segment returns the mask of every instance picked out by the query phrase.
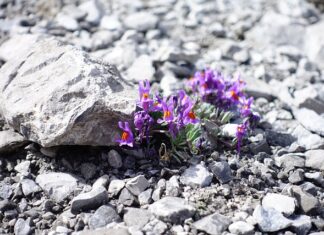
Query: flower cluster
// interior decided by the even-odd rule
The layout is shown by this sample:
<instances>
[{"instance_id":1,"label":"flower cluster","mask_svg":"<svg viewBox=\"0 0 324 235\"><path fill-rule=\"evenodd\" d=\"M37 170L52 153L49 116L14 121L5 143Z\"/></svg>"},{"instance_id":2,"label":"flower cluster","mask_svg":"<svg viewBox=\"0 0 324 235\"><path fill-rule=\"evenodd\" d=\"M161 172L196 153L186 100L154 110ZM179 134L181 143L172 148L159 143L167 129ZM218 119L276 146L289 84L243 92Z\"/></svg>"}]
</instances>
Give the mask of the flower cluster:
<instances>
[{"instance_id":1,"label":"flower cluster","mask_svg":"<svg viewBox=\"0 0 324 235\"><path fill-rule=\"evenodd\" d=\"M168 135L171 140L179 139L179 136L186 136L187 140L198 140L194 143L198 145L203 139L200 135L202 131L200 123L204 123L203 116L197 112L205 104L227 112L231 112L230 117L235 117L236 123L240 123L237 128L236 135L238 153L239 152L243 137L246 135L251 125L257 118L253 113L251 109L253 98L247 98L243 91L246 84L239 76L232 78L225 78L222 74L210 69L206 69L205 71L196 73L188 82L187 93L184 89L169 97L162 97L157 94L153 95L150 90L150 83L146 81L139 82L139 99L137 103L137 110L134 115L135 136L133 133L128 122L119 122L119 126L123 131L121 137L117 142L121 145L125 145L131 147L135 144L150 143L150 139L154 131L162 131Z\"/></svg>"}]
</instances>

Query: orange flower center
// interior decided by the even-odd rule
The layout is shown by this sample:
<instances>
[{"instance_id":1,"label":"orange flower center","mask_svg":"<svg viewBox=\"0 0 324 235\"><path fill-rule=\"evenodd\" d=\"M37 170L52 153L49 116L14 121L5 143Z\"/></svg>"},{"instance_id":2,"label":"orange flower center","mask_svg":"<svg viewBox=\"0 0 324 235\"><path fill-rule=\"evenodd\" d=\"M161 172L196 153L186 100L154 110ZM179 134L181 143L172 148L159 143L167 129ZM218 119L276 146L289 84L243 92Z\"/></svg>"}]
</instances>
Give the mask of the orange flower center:
<instances>
[{"instance_id":1,"label":"orange flower center","mask_svg":"<svg viewBox=\"0 0 324 235\"><path fill-rule=\"evenodd\" d=\"M188 113L188 116L189 118L194 120L195 119L196 119L195 113L191 111Z\"/></svg>"},{"instance_id":2,"label":"orange flower center","mask_svg":"<svg viewBox=\"0 0 324 235\"><path fill-rule=\"evenodd\" d=\"M230 91L230 96L236 100L240 99L239 98L237 94L236 95L235 91Z\"/></svg>"},{"instance_id":3,"label":"orange flower center","mask_svg":"<svg viewBox=\"0 0 324 235\"><path fill-rule=\"evenodd\" d=\"M153 105L156 106L160 105L159 104L159 102L155 101Z\"/></svg>"},{"instance_id":4,"label":"orange flower center","mask_svg":"<svg viewBox=\"0 0 324 235\"><path fill-rule=\"evenodd\" d=\"M244 110L248 110L249 109L248 105L244 105L243 108Z\"/></svg>"},{"instance_id":5,"label":"orange flower center","mask_svg":"<svg viewBox=\"0 0 324 235\"><path fill-rule=\"evenodd\" d=\"M206 83L205 83L201 85L203 86L202 87L205 89L209 88L208 87Z\"/></svg>"},{"instance_id":6,"label":"orange flower center","mask_svg":"<svg viewBox=\"0 0 324 235\"><path fill-rule=\"evenodd\" d=\"M129 135L129 133L125 131L122 133L121 139L125 141L128 139Z\"/></svg>"},{"instance_id":7,"label":"orange flower center","mask_svg":"<svg viewBox=\"0 0 324 235\"><path fill-rule=\"evenodd\" d=\"M171 116L171 112L169 111L164 111L164 118L169 118Z\"/></svg>"},{"instance_id":8,"label":"orange flower center","mask_svg":"<svg viewBox=\"0 0 324 235\"><path fill-rule=\"evenodd\" d=\"M145 93L142 95L143 99L148 99L149 98L149 94L147 93Z\"/></svg>"}]
</instances>

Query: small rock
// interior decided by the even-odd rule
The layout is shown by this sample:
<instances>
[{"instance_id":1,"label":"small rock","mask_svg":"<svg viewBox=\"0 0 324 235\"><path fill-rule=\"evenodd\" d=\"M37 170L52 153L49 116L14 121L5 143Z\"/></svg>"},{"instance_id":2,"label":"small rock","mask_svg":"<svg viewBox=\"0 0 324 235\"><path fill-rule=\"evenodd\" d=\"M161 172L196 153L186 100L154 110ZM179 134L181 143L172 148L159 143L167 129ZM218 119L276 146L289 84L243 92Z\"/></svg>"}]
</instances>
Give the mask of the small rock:
<instances>
[{"instance_id":1,"label":"small rock","mask_svg":"<svg viewBox=\"0 0 324 235\"><path fill-rule=\"evenodd\" d=\"M297 140L298 144L303 147L307 149L306 150L312 149L323 148L324 146L324 139L319 136L320 135L314 134L312 133L299 124L294 130L291 135L298 139Z\"/></svg>"},{"instance_id":2,"label":"small rock","mask_svg":"<svg viewBox=\"0 0 324 235\"><path fill-rule=\"evenodd\" d=\"M117 194L124 188L125 184L125 182L123 180L115 179L111 181L108 188L108 193L113 196L119 195Z\"/></svg>"},{"instance_id":3,"label":"small rock","mask_svg":"<svg viewBox=\"0 0 324 235\"><path fill-rule=\"evenodd\" d=\"M110 150L108 154L108 162L110 166L117 169L121 168L123 164L122 159L119 153L115 150Z\"/></svg>"},{"instance_id":4,"label":"small rock","mask_svg":"<svg viewBox=\"0 0 324 235\"><path fill-rule=\"evenodd\" d=\"M139 194L138 199L140 205L143 206L141 205L146 205L150 203L152 200L152 196L151 198L153 190L154 189L149 188L151 189L148 189Z\"/></svg>"},{"instance_id":5,"label":"small rock","mask_svg":"<svg viewBox=\"0 0 324 235\"><path fill-rule=\"evenodd\" d=\"M178 177L177 176L173 176L167 181L166 182L166 190L165 194L166 196L170 196L177 197L180 193L180 186L178 181Z\"/></svg>"},{"instance_id":6,"label":"small rock","mask_svg":"<svg viewBox=\"0 0 324 235\"><path fill-rule=\"evenodd\" d=\"M198 230L203 231L209 234L214 235L222 234L228 227L232 221L227 217L217 213L214 213L199 220L193 223L193 226Z\"/></svg>"},{"instance_id":7,"label":"small rock","mask_svg":"<svg viewBox=\"0 0 324 235\"><path fill-rule=\"evenodd\" d=\"M22 161L22 162L17 165L16 165L14 169L18 172L24 174L24 173L28 173L30 169L30 166L31 162L29 161Z\"/></svg>"},{"instance_id":8,"label":"small rock","mask_svg":"<svg viewBox=\"0 0 324 235\"><path fill-rule=\"evenodd\" d=\"M195 212L195 208L193 206L189 205L187 201L184 199L176 197L165 197L158 201L157 201L149 206L149 210L158 218L166 222L179 223L193 216Z\"/></svg>"},{"instance_id":9,"label":"small rock","mask_svg":"<svg viewBox=\"0 0 324 235\"><path fill-rule=\"evenodd\" d=\"M103 175L97 179L93 185L92 188L97 188L101 186L105 188L106 188L109 182L109 176L107 175Z\"/></svg>"},{"instance_id":10,"label":"small rock","mask_svg":"<svg viewBox=\"0 0 324 235\"><path fill-rule=\"evenodd\" d=\"M10 130L6 130L4 131L0 131L0 153L6 152L10 152L15 150L20 147L26 144L27 142L23 136L18 133L15 132Z\"/></svg>"},{"instance_id":11,"label":"small rock","mask_svg":"<svg viewBox=\"0 0 324 235\"><path fill-rule=\"evenodd\" d=\"M314 111L309 109L303 108L299 109L293 111L295 117L304 127L310 131L314 132L322 136L324 136L324 117L321 116Z\"/></svg>"},{"instance_id":12,"label":"small rock","mask_svg":"<svg viewBox=\"0 0 324 235\"><path fill-rule=\"evenodd\" d=\"M243 221L238 221L236 222L235 222L230 225L229 226L229 231L234 234L243 235L251 234L253 232L254 228L255 227Z\"/></svg>"},{"instance_id":13,"label":"small rock","mask_svg":"<svg viewBox=\"0 0 324 235\"><path fill-rule=\"evenodd\" d=\"M56 16L56 20L58 24L58 25L70 31L74 31L78 30L79 26L78 22L73 18L69 16L64 14L65 13L60 13Z\"/></svg>"},{"instance_id":14,"label":"small rock","mask_svg":"<svg viewBox=\"0 0 324 235\"><path fill-rule=\"evenodd\" d=\"M94 0L90 0L83 3L79 6L80 10L81 10L87 13L85 20L90 23L94 25L98 25L100 22L101 16L102 16L101 12L99 4L98 6L98 1Z\"/></svg>"},{"instance_id":15,"label":"small rock","mask_svg":"<svg viewBox=\"0 0 324 235\"><path fill-rule=\"evenodd\" d=\"M312 226L311 218L309 216L303 215L300 215L290 218L292 222L292 227L294 231L298 234L304 235L308 234L308 233Z\"/></svg>"},{"instance_id":16,"label":"small rock","mask_svg":"<svg viewBox=\"0 0 324 235\"><path fill-rule=\"evenodd\" d=\"M314 212L319 208L320 204L317 198L310 194L303 191L300 187L296 186L292 186L290 190L291 195L295 197L298 203L298 205L303 212L307 214L309 213L313 213Z\"/></svg>"},{"instance_id":17,"label":"small rock","mask_svg":"<svg viewBox=\"0 0 324 235\"><path fill-rule=\"evenodd\" d=\"M120 21L119 21L117 17L113 16L106 15L101 19L100 26L103 29L114 31L115 30L120 30L122 29L122 25Z\"/></svg>"},{"instance_id":18,"label":"small rock","mask_svg":"<svg viewBox=\"0 0 324 235\"><path fill-rule=\"evenodd\" d=\"M324 160L323 162L324 156L324 150L310 150L305 153L306 159L305 166L313 169L320 170L324 171Z\"/></svg>"},{"instance_id":19,"label":"small rock","mask_svg":"<svg viewBox=\"0 0 324 235\"><path fill-rule=\"evenodd\" d=\"M22 190L25 196L27 196L34 193L42 191L41 190L41 189L33 180L29 179L24 179L21 181L22 189Z\"/></svg>"},{"instance_id":20,"label":"small rock","mask_svg":"<svg viewBox=\"0 0 324 235\"><path fill-rule=\"evenodd\" d=\"M288 227L292 224L292 222L286 218L278 211L273 208L265 208L259 205L255 208L255 209L253 213L253 217L257 222L259 227L262 232L275 232Z\"/></svg>"},{"instance_id":21,"label":"small rock","mask_svg":"<svg viewBox=\"0 0 324 235\"><path fill-rule=\"evenodd\" d=\"M135 200L135 198L133 194L126 188L124 188L121 192L119 196L118 203L121 204L122 204L126 206L132 206L134 204Z\"/></svg>"},{"instance_id":22,"label":"small rock","mask_svg":"<svg viewBox=\"0 0 324 235\"><path fill-rule=\"evenodd\" d=\"M94 188L89 192L80 194L73 199L71 203L71 211L73 214L77 214L81 211L85 211L98 208L100 206L108 202L108 196L107 192L105 188L101 186L102 187L98 186L100 187Z\"/></svg>"},{"instance_id":23,"label":"small rock","mask_svg":"<svg viewBox=\"0 0 324 235\"><path fill-rule=\"evenodd\" d=\"M83 163L81 166L81 173L85 179L89 180L89 179L93 178L96 173L97 169L97 166L95 164L91 163Z\"/></svg>"},{"instance_id":24,"label":"small rock","mask_svg":"<svg viewBox=\"0 0 324 235\"><path fill-rule=\"evenodd\" d=\"M149 183L146 178L142 175L140 175L138 176L133 178L126 183L126 187L133 195L137 196L147 188L148 188L150 184Z\"/></svg>"},{"instance_id":25,"label":"small rock","mask_svg":"<svg viewBox=\"0 0 324 235\"><path fill-rule=\"evenodd\" d=\"M154 15L150 13L146 12L137 12L139 13L135 13L128 15L124 21L124 23L127 28L134 29L138 31L146 31L155 28L158 22L158 18Z\"/></svg>"},{"instance_id":26,"label":"small rock","mask_svg":"<svg viewBox=\"0 0 324 235\"><path fill-rule=\"evenodd\" d=\"M274 157L275 163L278 167L291 168L303 168L305 165L305 158L303 154L299 155L299 154L292 153L288 153L278 157Z\"/></svg>"},{"instance_id":27,"label":"small rock","mask_svg":"<svg viewBox=\"0 0 324 235\"><path fill-rule=\"evenodd\" d=\"M36 178L36 182L43 190L45 192L54 200L59 203L60 202L61 202L70 195L72 194L77 187L78 179L75 177L69 174L65 173L59 173L53 172L51 173L47 173L39 175Z\"/></svg>"},{"instance_id":28,"label":"small rock","mask_svg":"<svg viewBox=\"0 0 324 235\"><path fill-rule=\"evenodd\" d=\"M99 207L90 219L89 222L89 226L91 229L95 229L99 228L104 227L110 223L114 222L118 222L121 220L119 216L113 207L109 205L104 205L100 207Z\"/></svg>"},{"instance_id":29,"label":"small rock","mask_svg":"<svg viewBox=\"0 0 324 235\"><path fill-rule=\"evenodd\" d=\"M302 169L298 169L296 170L291 174L289 176L288 181L293 184L297 184L302 182L304 179L304 171Z\"/></svg>"},{"instance_id":30,"label":"small rock","mask_svg":"<svg viewBox=\"0 0 324 235\"><path fill-rule=\"evenodd\" d=\"M31 234L31 228L28 221L21 218L19 218L16 222L14 228L14 234L17 235L27 235Z\"/></svg>"},{"instance_id":31,"label":"small rock","mask_svg":"<svg viewBox=\"0 0 324 235\"><path fill-rule=\"evenodd\" d=\"M198 165L191 166L185 170L181 176L180 181L184 184L193 187L205 187L210 185L212 180L213 175L211 174L205 166L201 164L196 164Z\"/></svg>"},{"instance_id":32,"label":"small rock","mask_svg":"<svg viewBox=\"0 0 324 235\"><path fill-rule=\"evenodd\" d=\"M152 215L148 210L135 208L127 208L125 213L124 216L124 221L128 227L136 227L136 229L140 230L149 222Z\"/></svg>"},{"instance_id":33,"label":"small rock","mask_svg":"<svg viewBox=\"0 0 324 235\"><path fill-rule=\"evenodd\" d=\"M269 193L263 198L262 203L263 208L273 208L278 211L288 216L294 213L295 209L295 199L291 197L279 194L273 193Z\"/></svg>"},{"instance_id":34,"label":"small rock","mask_svg":"<svg viewBox=\"0 0 324 235\"><path fill-rule=\"evenodd\" d=\"M219 182L223 184L228 182L232 180L232 174L230 166L229 166L228 162L224 161L218 162L214 161L208 166L210 170L214 175Z\"/></svg>"}]
</instances>

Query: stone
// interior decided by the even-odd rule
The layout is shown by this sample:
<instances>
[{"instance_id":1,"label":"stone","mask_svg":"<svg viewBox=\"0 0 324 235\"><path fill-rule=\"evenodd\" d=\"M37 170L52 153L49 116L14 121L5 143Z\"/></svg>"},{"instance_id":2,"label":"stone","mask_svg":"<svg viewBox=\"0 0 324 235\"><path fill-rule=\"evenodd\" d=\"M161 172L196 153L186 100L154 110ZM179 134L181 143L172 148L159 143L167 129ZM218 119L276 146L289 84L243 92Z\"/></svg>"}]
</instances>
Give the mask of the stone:
<instances>
[{"instance_id":1,"label":"stone","mask_svg":"<svg viewBox=\"0 0 324 235\"><path fill-rule=\"evenodd\" d=\"M313 86L309 86L302 89L295 91L294 94L295 99L294 100L295 105L299 108L306 108L314 111L319 114L323 113L324 111L324 102L319 99L319 95L315 87Z\"/></svg>"},{"instance_id":2,"label":"stone","mask_svg":"<svg viewBox=\"0 0 324 235\"><path fill-rule=\"evenodd\" d=\"M305 166L316 170L320 170L324 171L324 160L323 162L324 156L324 150L310 150L305 153L306 158L305 165Z\"/></svg>"},{"instance_id":3,"label":"stone","mask_svg":"<svg viewBox=\"0 0 324 235\"><path fill-rule=\"evenodd\" d=\"M254 230L254 226L251 225L246 222L242 221L238 221L233 223L227 227L232 234L244 235L251 234Z\"/></svg>"},{"instance_id":4,"label":"stone","mask_svg":"<svg viewBox=\"0 0 324 235\"><path fill-rule=\"evenodd\" d=\"M136 229L141 230L150 220L152 216L151 212L147 211L149 210L134 208L126 208L126 211L123 219L125 223L128 227L136 227Z\"/></svg>"},{"instance_id":5,"label":"stone","mask_svg":"<svg viewBox=\"0 0 324 235\"><path fill-rule=\"evenodd\" d=\"M140 175L131 179L126 183L126 187L133 195L137 196L142 192L149 187L149 183L145 177L146 176Z\"/></svg>"},{"instance_id":6,"label":"stone","mask_svg":"<svg viewBox=\"0 0 324 235\"><path fill-rule=\"evenodd\" d=\"M158 18L154 15L148 12L139 12L128 15L125 19L124 22L124 23L127 28L134 29L138 31L147 31L155 28L158 22Z\"/></svg>"},{"instance_id":7,"label":"stone","mask_svg":"<svg viewBox=\"0 0 324 235\"><path fill-rule=\"evenodd\" d=\"M124 188L121 192L118 199L118 203L121 204L122 204L126 206L132 206L134 204L135 200L135 196L126 188Z\"/></svg>"},{"instance_id":8,"label":"stone","mask_svg":"<svg viewBox=\"0 0 324 235\"><path fill-rule=\"evenodd\" d=\"M126 183L122 180L116 179L112 179L110 183L108 189L108 193L113 196L119 195L117 194L124 188L125 184Z\"/></svg>"},{"instance_id":9,"label":"stone","mask_svg":"<svg viewBox=\"0 0 324 235\"><path fill-rule=\"evenodd\" d=\"M115 16L114 16L107 15L103 16L100 23L100 27L103 29L114 31L115 30L120 30L122 29L122 25L118 18Z\"/></svg>"},{"instance_id":10,"label":"stone","mask_svg":"<svg viewBox=\"0 0 324 235\"><path fill-rule=\"evenodd\" d=\"M275 159L274 157L275 163L278 167L291 168L303 168L305 165L305 158L303 154L288 153L281 156L276 156Z\"/></svg>"},{"instance_id":11,"label":"stone","mask_svg":"<svg viewBox=\"0 0 324 235\"><path fill-rule=\"evenodd\" d=\"M90 229L95 229L99 228L104 227L110 223L115 222L120 222L121 219L113 207L109 205L104 205L100 207L99 207L91 217L89 221L89 225Z\"/></svg>"},{"instance_id":12,"label":"stone","mask_svg":"<svg viewBox=\"0 0 324 235\"><path fill-rule=\"evenodd\" d=\"M307 214L316 212L317 210L320 206L320 204L317 198L312 195L308 193L303 191L300 187L296 186L292 186L289 191L292 196L297 200L298 206L303 212Z\"/></svg>"},{"instance_id":13,"label":"stone","mask_svg":"<svg viewBox=\"0 0 324 235\"><path fill-rule=\"evenodd\" d=\"M287 196L285 195L274 193L269 193L263 198L262 203L263 208L273 208L278 211L288 216L292 215L294 213L295 209L295 199L292 197Z\"/></svg>"},{"instance_id":14,"label":"stone","mask_svg":"<svg viewBox=\"0 0 324 235\"><path fill-rule=\"evenodd\" d=\"M11 185L6 183L2 181L1 183L0 181L0 198L4 199L8 199L12 196L13 192L13 189Z\"/></svg>"},{"instance_id":15,"label":"stone","mask_svg":"<svg viewBox=\"0 0 324 235\"><path fill-rule=\"evenodd\" d=\"M71 17L74 19L79 21L85 18L87 14L86 12L80 9L74 5L72 4L68 5L65 5L62 9L62 13Z\"/></svg>"},{"instance_id":16,"label":"stone","mask_svg":"<svg viewBox=\"0 0 324 235\"><path fill-rule=\"evenodd\" d=\"M41 189L33 180L29 179L24 179L21 181L22 189L22 190L25 196L29 196L30 195L41 191Z\"/></svg>"},{"instance_id":17,"label":"stone","mask_svg":"<svg viewBox=\"0 0 324 235\"><path fill-rule=\"evenodd\" d=\"M310 60L317 63L321 68L322 69L324 69L323 63L324 61L324 37L320 30L322 30L324 26L324 21L320 21L316 24L310 25L307 29L307 30L304 36L305 36L305 44L304 46L305 52Z\"/></svg>"},{"instance_id":18,"label":"stone","mask_svg":"<svg viewBox=\"0 0 324 235\"><path fill-rule=\"evenodd\" d=\"M143 205L145 205L149 204L152 200L152 196L151 198L153 190L153 189L150 188L146 190L139 194L138 197L139 204L142 206Z\"/></svg>"},{"instance_id":19,"label":"stone","mask_svg":"<svg viewBox=\"0 0 324 235\"><path fill-rule=\"evenodd\" d=\"M221 133L223 136L235 138L236 137L237 127L238 129L238 124L230 123L223 125L220 127Z\"/></svg>"},{"instance_id":20,"label":"stone","mask_svg":"<svg viewBox=\"0 0 324 235\"><path fill-rule=\"evenodd\" d=\"M70 31L74 31L78 30L79 26L79 25L76 19L63 13L59 13L56 17L56 22L57 20L58 25Z\"/></svg>"},{"instance_id":21,"label":"stone","mask_svg":"<svg viewBox=\"0 0 324 235\"><path fill-rule=\"evenodd\" d=\"M24 173L28 173L30 170L30 166L31 162L27 160L28 161L23 161L15 166L15 171L23 174Z\"/></svg>"},{"instance_id":22,"label":"stone","mask_svg":"<svg viewBox=\"0 0 324 235\"><path fill-rule=\"evenodd\" d=\"M90 179L94 177L96 173L97 169L97 166L95 164L91 163L82 163L81 166L81 173L85 179L89 180Z\"/></svg>"},{"instance_id":23,"label":"stone","mask_svg":"<svg viewBox=\"0 0 324 235\"><path fill-rule=\"evenodd\" d=\"M146 80L153 81L154 79L155 69L153 66L153 62L150 56L146 55L141 55L141 56L137 58L128 70L127 75L128 73L128 79L134 80L137 82L141 82L139 81Z\"/></svg>"},{"instance_id":24,"label":"stone","mask_svg":"<svg viewBox=\"0 0 324 235\"><path fill-rule=\"evenodd\" d=\"M97 0L88 0L90 1L83 2L79 7L79 9L87 13L86 16L85 20L90 23L94 25L98 25L100 22L102 15L101 9Z\"/></svg>"},{"instance_id":25,"label":"stone","mask_svg":"<svg viewBox=\"0 0 324 235\"><path fill-rule=\"evenodd\" d=\"M21 218L19 218L16 222L14 228L14 234L19 235L28 235L32 233L31 228L28 222L28 220L25 220Z\"/></svg>"},{"instance_id":26,"label":"stone","mask_svg":"<svg viewBox=\"0 0 324 235\"><path fill-rule=\"evenodd\" d=\"M166 222L170 222L178 224L179 223L183 222L184 220L192 217L196 211L194 207L189 204L186 200L178 197L165 197L150 205L149 208L150 212L156 216L159 219Z\"/></svg>"},{"instance_id":27,"label":"stone","mask_svg":"<svg viewBox=\"0 0 324 235\"><path fill-rule=\"evenodd\" d=\"M168 228L167 224L162 221L157 219L153 219L153 220L149 222L149 223L144 226L143 231L148 235L161 235L165 234L165 233Z\"/></svg>"},{"instance_id":28,"label":"stone","mask_svg":"<svg viewBox=\"0 0 324 235\"><path fill-rule=\"evenodd\" d=\"M308 234L308 233L312 227L312 224L311 217L310 217L306 215L300 215L292 217L291 217L293 232L294 230L297 234L301 234L305 235Z\"/></svg>"},{"instance_id":29,"label":"stone","mask_svg":"<svg viewBox=\"0 0 324 235\"><path fill-rule=\"evenodd\" d=\"M17 148L21 147L26 144L27 144L27 142L23 136L16 132L10 130L6 130L4 131L0 131L0 153L10 152L13 151L17 150Z\"/></svg>"},{"instance_id":30,"label":"stone","mask_svg":"<svg viewBox=\"0 0 324 235\"><path fill-rule=\"evenodd\" d=\"M253 213L253 218L256 220L259 227L262 232L275 232L286 228L290 226L292 223L289 219L285 218L280 212L273 208L265 208L259 205L255 208L255 209Z\"/></svg>"},{"instance_id":31,"label":"stone","mask_svg":"<svg viewBox=\"0 0 324 235\"><path fill-rule=\"evenodd\" d=\"M107 174L100 176L94 183L92 187L95 188L97 188L101 186L105 188L106 188L109 182L109 175L105 175Z\"/></svg>"},{"instance_id":32,"label":"stone","mask_svg":"<svg viewBox=\"0 0 324 235\"><path fill-rule=\"evenodd\" d=\"M228 227L231 223L231 220L227 217L223 215L216 213L214 213L199 220L193 223L193 227L194 227L198 230L206 232L208 234L215 235L222 234Z\"/></svg>"},{"instance_id":33,"label":"stone","mask_svg":"<svg viewBox=\"0 0 324 235\"><path fill-rule=\"evenodd\" d=\"M72 194L77 187L78 183L78 179L74 176L70 174L66 173L52 172L51 173L47 173L41 174L36 177L36 182L50 198L59 203L63 201L65 199Z\"/></svg>"},{"instance_id":34,"label":"stone","mask_svg":"<svg viewBox=\"0 0 324 235\"><path fill-rule=\"evenodd\" d=\"M117 124L119 120L125 120L129 118L135 109L137 92L121 78L115 67L90 58L86 53L74 47L51 38L42 40L32 45L28 53L24 54L17 53L17 57L7 62L0 70L2 77L0 84L1 93L0 98L0 113L14 129L18 131L29 140L38 143L44 147L48 147L60 145L91 145L98 146L116 145L115 138L120 132ZM24 93L24 100L20 97Z\"/></svg>"},{"instance_id":35,"label":"stone","mask_svg":"<svg viewBox=\"0 0 324 235\"><path fill-rule=\"evenodd\" d=\"M300 108L302 109L297 109L293 111L295 117L304 127L310 131L314 132L322 136L324 136L324 117L322 117L312 110L304 108Z\"/></svg>"},{"instance_id":36,"label":"stone","mask_svg":"<svg viewBox=\"0 0 324 235\"><path fill-rule=\"evenodd\" d=\"M297 184L303 182L304 178L304 171L302 169L298 169L294 171L289 175L288 181L293 184Z\"/></svg>"},{"instance_id":37,"label":"stone","mask_svg":"<svg viewBox=\"0 0 324 235\"><path fill-rule=\"evenodd\" d=\"M294 130L292 133L292 137L293 135L296 139L297 137L297 143L301 146L305 148L307 150L311 149L324 148L324 139L319 136L319 135L311 133L311 132L306 129L301 125L298 125Z\"/></svg>"},{"instance_id":38,"label":"stone","mask_svg":"<svg viewBox=\"0 0 324 235\"><path fill-rule=\"evenodd\" d=\"M166 187L165 194L166 196L170 196L177 197L180 193L180 186L178 181L178 177L174 175L175 176L173 176L167 181L166 182Z\"/></svg>"},{"instance_id":39,"label":"stone","mask_svg":"<svg viewBox=\"0 0 324 235\"><path fill-rule=\"evenodd\" d=\"M196 164L198 165L191 166L184 171L180 178L181 183L193 187L205 187L210 185L212 180L213 175L209 172L205 165L201 164Z\"/></svg>"},{"instance_id":40,"label":"stone","mask_svg":"<svg viewBox=\"0 0 324 235\"><path fill-rule=\"evenodd\" d=\"M127 228L120 228L116 227L118 228L102 228L94 230L86 230L86 229L78 233L80 235L111 235L109 234L118 235L129 235L129 233Z\"/></svg>"},{"instance_id":41,"label":"stone","mask_svg":"<svg viewBox=\"0 0 324 235\"><path fill-rule=\"evenodd\" d=\"M256 142L249 144L249 147L252 153L256 155L257 154L261 152L263 152L271 154L271 149L266 139L264 137L263 139L257 142Z\"/></svg>"},{"instance_id":42,"label":"stone","mask_svg":"<svg viewBox=\"0 0 324 235\"><path fill-rule=\"evenodd\" d=\"M226 183L227 183L232 180L232 174L231 169L228 163L229 162L223 161L219 162L213 161L214 162L210 163L208 167L218 181L223 184Z\"/></svg>"},{"instance_id":43,"label":"stone","mask_svg":"<svg viewBox=\"0 0 324 235\"><path fill-rule=\"evenodd\" d=\"M75 214L79 213L81 211L85 211L98 208L100 206L108 202L108 194L105 188L101 186L100 186L96 188L94 188L89 192L80 194L74 198L73 199L71 203L71 211L74 215Z\"/></svg>"},{"instance_id":44,"label":"stone","mask_svg":"<svg viewBox=\"0 0 324 235\"><path fill-rule=\"evenodd\" d=\"M108 162L110 166L116 169L118 169L122 167L123 165L122 159L119 153L115 150L110 150L108 154Z\"/></svg>"}]
</instances>

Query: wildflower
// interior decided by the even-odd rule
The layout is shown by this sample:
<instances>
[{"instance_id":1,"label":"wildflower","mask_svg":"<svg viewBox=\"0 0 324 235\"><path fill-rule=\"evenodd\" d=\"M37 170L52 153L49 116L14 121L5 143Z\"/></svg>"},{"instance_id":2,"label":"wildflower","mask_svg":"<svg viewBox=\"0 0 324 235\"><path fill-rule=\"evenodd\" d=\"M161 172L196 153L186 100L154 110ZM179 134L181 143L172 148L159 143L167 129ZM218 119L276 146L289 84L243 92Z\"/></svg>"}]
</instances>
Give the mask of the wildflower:
<instances>
[{"instance_id":1,"label":"wildflower","mask_svg":"<svg viewBox=\"0 0 324 235\"><path fill-rule=\"evenodd\" d=\"M187 108L184 110L183 117L183 123L186 125L191 123L192 124L198 123L199 121L196 116L193 110L193 105L191 104L189 104Z\"/></svg>"},{"instance_id":2,"label":"wildflower","mask_svg":"<svg viewBox=\"0 0 324 235\"><path fill-rule=\"evenodd\" d=\"M250 116L251 112L252 113L251 109L251 105L253 101L253 98L251 97L248 99L244 99L241 105L240 112L243 117L246 117Z\"/></svg>"},{"instance_id":3,"label":"wildflower","mask_svg":"<svg viewBox=\"0 0 324 235\"><path fill-rule=\"evenodd\" d=\"M134 139L133 134L130 127L128 122L124 122L124 123L120 121L119 123L118 121L119 128L123 130L121 137L122 138L115 141L118 142L120 146L125 145L130 146L128 147L133 147L133 143Z\"/></svg>"},{"instance_id":4,"label":"wildflower","mask_svg":"<svg viewBox=\"0 0 324 235\"><path fill-rule=\"evenodd\" d=\"M144 111L139 111L135 113L134 117L134 121L135 129L139 131L139 136L141 140L143 137L148 135L148 132L150 128L154 123L154 122L153 118L146 112Z\"/></svg>"},{"instance_id":5,"label":"wildflower","mask_svg":"<svg viewBox=\"0 0 324 235\"><path fill-rule=\"evenodd\" d=\"M146 80L145 83L142 80L139 84L139 88L140 102L139 106L143 108L143 110L148 111L150 107L153 102L153 101L150 97L150 85L148 80Z\"/></svg>"},{"instance_id":6,"label":"wildflower","mask_svg":"<svg viewBox=\"0 0 324 235\"><path fill-rule=\"evenodd\" d=\"M173 113L174 107L174 103L171 98L168 103L165 100L161 101L163 112L163 117L162 121L160 118L158 121L160 123L164 122L163 121L167 123L171 123L174 119Z\"/></svg>"},{"instance_id":7,"label":"wildflower","mask_svg":"<svg viewBox=\"0 0 324 235\"><path fill-rule=\"evenodd\" d=\"M243 124L238 125L236 132L237 144L237 151L240 152L240 150L243 138L246 134L248 129L248 122L244 122Z\"/></svg>"}]
</instances>

